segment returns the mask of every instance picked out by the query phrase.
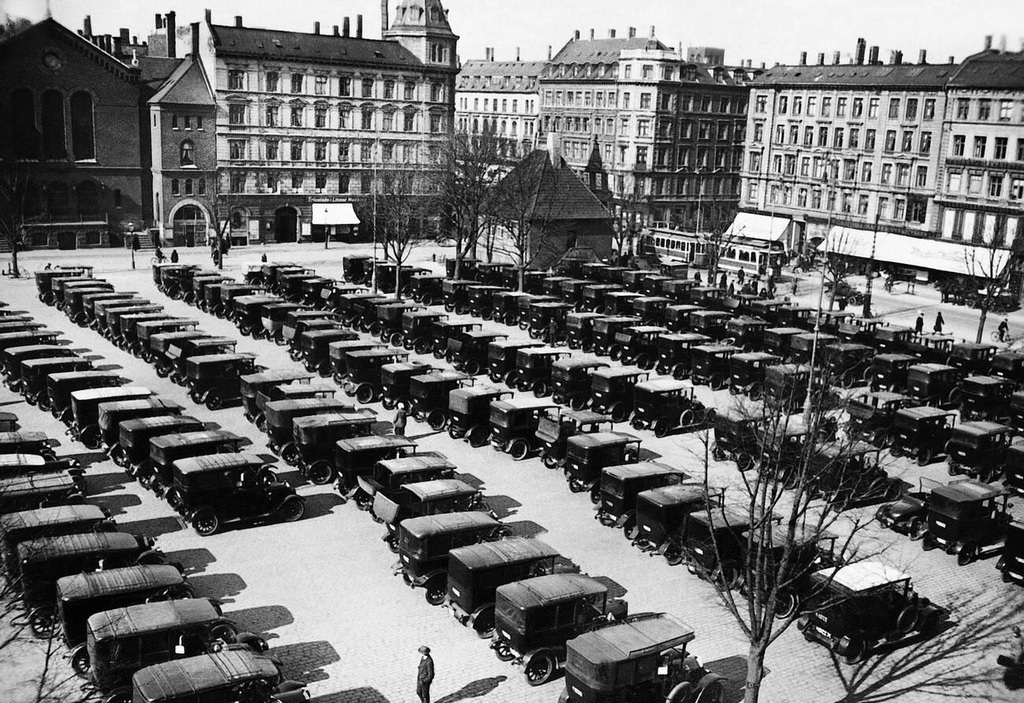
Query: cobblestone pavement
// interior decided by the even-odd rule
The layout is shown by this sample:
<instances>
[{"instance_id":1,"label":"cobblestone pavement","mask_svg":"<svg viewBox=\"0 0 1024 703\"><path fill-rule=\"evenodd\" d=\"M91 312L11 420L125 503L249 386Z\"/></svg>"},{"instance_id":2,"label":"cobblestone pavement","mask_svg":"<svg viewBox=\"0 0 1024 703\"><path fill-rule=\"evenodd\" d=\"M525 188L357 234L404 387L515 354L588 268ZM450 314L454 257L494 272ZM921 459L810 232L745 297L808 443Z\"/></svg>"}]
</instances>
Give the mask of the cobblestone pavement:
<instances>
[{"instance_id":1,"label":"cobblestone pavement","mask_svg":"<svg viewBox=\"0 0 1024 703\"><path fill-rule=\"evenodd\" d=\"M431 645L438 673L432 690L436 701L551 702L558 697L561 681L539 688L528 688L519 669L500 662L472 633L390 573L395 557L381 540L382 528L326 487L306 485L294 471L281 473L308 499L308 517L294 524L271 524L232 530L204 539L185 529L166 505L138 487L110 462L97 460L89 466L89 500L112 509L123 528L158 535L161 548L186 565L200 595L222 599L226 614L245 628L264 633L289 676L309 683L314 700L332 703L413 701L418 645ZM909 571L919 592L954 609L954 628L933 641L901 647L856 669L836 663L822 647L808 643L792 628L771 648L762 699L771 703L838 701L889 701L931 703L954 695L964 701L1018 701L996 683L995 656L1009 640L1009 624L1020 617L1021 592L1001 583L991 558L962 569L941 552L922 553L918 544L888 532L868 531L865 549L887 548L883 558ZM536 458L517 463L487 447L475 450L412 420L406 432L428 449L445 452L468 478L481 483L490 503L519 534L538 536L572 559L587 574L605 576L615 595L625 595L632 612L668 610L694 626L698 637L691 647L701 660L730 679L728 702L741 700L746 648L742 633L718 601L712 588L684 570L634 550L620 533L598 524L586 494L570 494L560 472L546 470ZM63 314L36 301L33 282L1 280L0 297L64 333L72 344L124 369L128 378L184 405L189 413L252 439L255 450L269 454L259 433L233 407L212 413L191 403L179 387L157 377L151 367L112 346L93 332L69 324ZM233 325L166 298L153 288L147 267L125 271L125 261L97 257L97 271L119 288L139 291L176 313L198 320L206 331L239 337ZM659 440L641 431L645 451L699 475L703 448L700 435L672 436ZM0 389L0 405L21 414L23 426L63 438L60 454L84 454L84 448L63 436L63 425ZM307 263L323 275L339 277L341 252L293 247L269 247L269 258ZM243 337L238 350L256 352L262 365L277 368L293 366L283 348ZM920 475L945 479L944 464L922 468L900 459L888 468L915 486ZM733 485L739 476L731 464L711 462L711 483ZM258 261L260 249L229 255L229 271L240 276L245 263ZM703 402L719 405L730 402L727 392L696 391ZM181 250L183 262L210 263L196 251ZM45 260L34 254L24 258L31 271ZM32 662L15 667L26 678ZM850 512L851 516L870 514L874 507ZM19 690L12 703L30 700Z\"/></svg>"}]
</instances>

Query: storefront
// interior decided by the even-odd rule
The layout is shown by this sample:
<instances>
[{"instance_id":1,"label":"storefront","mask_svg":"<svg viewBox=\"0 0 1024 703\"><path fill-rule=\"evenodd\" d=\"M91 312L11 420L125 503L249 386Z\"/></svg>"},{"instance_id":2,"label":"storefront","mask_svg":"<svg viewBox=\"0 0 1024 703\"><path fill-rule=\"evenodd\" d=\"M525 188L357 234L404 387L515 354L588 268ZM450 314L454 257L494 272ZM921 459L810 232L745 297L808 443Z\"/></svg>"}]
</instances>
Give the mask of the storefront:
<instances>
[{"instance_id":1,"label":"storefront","mask_svg":"<svg viewBox=\"0 0 1024 703\"><path fill-rule=\"evenodd\" d=\"M357 237L360 220L356 214L352 203L348 202L311 202L312 212L312 225L310 237L313 242L322 242L326 240L341 241L351 241Z\"/></svg>"}]
</instances>

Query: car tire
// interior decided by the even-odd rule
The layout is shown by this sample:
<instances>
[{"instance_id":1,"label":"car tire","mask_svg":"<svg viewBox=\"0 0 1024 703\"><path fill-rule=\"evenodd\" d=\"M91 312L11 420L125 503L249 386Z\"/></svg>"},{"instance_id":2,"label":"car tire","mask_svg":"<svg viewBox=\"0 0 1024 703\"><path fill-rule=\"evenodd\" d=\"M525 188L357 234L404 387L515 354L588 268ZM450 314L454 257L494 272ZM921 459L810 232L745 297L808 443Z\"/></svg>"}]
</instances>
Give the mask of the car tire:
<instances>
[{"instance_id":1,"label":"car tire","mask_svg":"<svg viewBox=\"0 0 1024 703\"><path fill-rule=\"evenodd\" d=\"M279 449L279 454L283 461L290 466L297 466L301 459L301 454L298 447L292 442L288 442Z\"/></svg>"},{"instance_id":2,"label":"car tire","mask_svg":"<svg viewBox=\"0 0 1024 703\"><path fill-rule=\"evenodd\" d=\"M448 421L448 417L444 410L438 409L434 409L427 414L426 421L433 431L440 431L444 429Z\"/></svg>"},{"instance_id":3,"label":"car tire","mask_svg":"<svg viewBox=\"0 0 1024 703\"><path fill-rule=\"evenodd\" d=\"M498 659L503 662L510 662L517 658L507 641L499 639L492 647L495 654Z\"/></svg>"},{"instance_id":4,"label":"car tire","mask_svg":"<svg viewBox=\"0 0 1024 703\"><path fill-rule=\"evenodd\" d=\"M865 635L861 632L855 630L840 640L840 645L845 642L844 649L842 656L846 663L850 665L858 664L864 661L867 657L869 649Z\"/></svg>"},{"instance_id":5,"label":"car tire","mask_svg":"<svg viewBox=\"0 0 1024 703\"><path fill-rule=\"evenodd\" d=\"M315 462L308 467L306 471L306 475L311 482L316 485L325 485L331 483L335 477L335 471L332 465L326 461L323 460Z\"/></svg>"},{"instance_id":6,"label":"car tire","mask_svg":"<svg viewBox=\"0 0 1024 703\"><path fill-rule=\"evenodd\" d=\"M490 431L488 427L481 425L470 428L468 435L468 441L471 447L478 448L485 446L488 442L490 437Z\"/></svg>"},{"instance_id":7,"label":"car tire","mask_svg":"<svg viewBox=\"0 0 1024 703\"><path fill-rule=\"evenodd\" d=\"M216 391L211 391L206 395L205 404L209 411L215 411L221 409L224 405L224 399L220 393Z\"/></svg>"},{"instance_id":8,"label":"car tire","mask_svg":"<svg viewBox=\"0 0 1024 703\"><path fill-rule=\"evenodd\" d=\"M429 579L424 586L425 591L424 596L427 603L433 606L440 606L444 601L447 591L447 582L445 576L439 575Z\"/></svg>"},{"instance_id":9,"label":"car tire","mask_svg":"<svg viewBox=\"0 0 1024 703\"><path fill-rule=\"evenodd\" d=\"M570 397L569 400L569 405L571 409L578 412L584 410L587 406L589 402L589 399L586 394L581 393Z\"/></svg>"},{"instance_id":10,"label":"car tire","mask_svg":"<svg viewBox=\"0 0 1024 703\"><path fill-rule=\"evenodd\" d=\"M718 391L725 387L727 379L723 375L719 374L712 374L709 381L710 388L714 391Z\"/></svg>"},{"instance_id":11,"label":"car tire","mask_svg":"<svg viewBox=\"0 0 1024 703\"><path fill-rule=\"evenodd\" d=\"M629 513L626 517L622 525L622 530L626 539L631 542L639 536L640 530L635 513Z\"/></svg>"},{"instance_id":12,"label":"car tire","mask_svg":"<svg viewBox=\"0 0 1024 703\"><path fill-rule=\"evenodd\" d=\"M220 520L215 511L211 508L200 508L193 513L191 517L190 522L194 530L201 536L205 537L213 535L220 529Z\"/></svg>"},{"instance_id":13,"label":"car tire","mask_svg":"<svg viewBox=\"0 0 1024 703\"><path fill-rule=\"evenodd\" d=\"M725 694L723 684L718 679L707 683L698 693L693 703L722 703Z\"/></svg>"},{"instance_id":14,"label":"car tire","mask_svg":"<svg viewBox=\"0 0 1024 703\"><path fill-rule=\"evenodd\" d=\"M357 387L355 393L356 401L362 404L368 404L373 402L376 400L377 393L375 388L371 384L365 383Z\"/></svg>"},{"instance_id":15,"label":"car tire","mask_svg":"<svg viewBox=\"0 0 1024 703\"><path fill-rule=\"evenodd\" d=\"M69 662L74 673L81 678L86 679L90 679L91 673L91 663L86 644L82 643L72 649L69 655Z\"/></svg>"},{"instance_id":16,"label":"car tire","mask_svg":"<svg viewBox=\"0 0 1024 703\"><path fill-rule=\"evenodd\" d=\"M776 600L775 619L784 619L794 616L799 609L799 598L796 593L787 589L780 591Z\"/></svg>"},{"instance_id":17,"label":"car tire","mask_svg":"<svg viewBox=\"0 0 1024 703\"><path fill-rule=\"evenodd\" d=\"M464 367L463 371L467 374L472 376L476 376L482 373L482 368L480 362L474 359L470 359L472 360L467 361Z\"/></svg>"},{"instance_id":18,"label":"car tire","mask_svg":"<svg viewBox=\"0 0 1024 703\"><path fill-rule=\"evenodd\" d=\"M284 499L277 512L281 522L296 522L304 517L306 508L305 501L301 496L295 495L290 495Z\"/></svg>"},{"instance_id":19,"label":"car tire","mask_svg":"<svg viewBox=\"0 0 1024 703\"><path fill-rule=\"evenodd\" d=\"M30 629L35 637L42 639L48 639L54 635L56 626L56 614L53 608L47 607L39 607L34 609L29 613L28 622Z\"/></svg>"},{"instance_id":20,"label":"car tire","mask_svg":"<svg viewBox=\"0 0 1024 703\"><path fill-rule=\"evenodd\" d=\"M482 639L490 639L493 634L495 626L495 610L493 604L487 604L477 609L470 617L470 623L477 636Z\"/></svg>"},{"instance_id":21,"label":"car tire","mask_svg":"<svg viewBox=\"0 0 1024 703\"><path fill-rule=\"evenodd\" d=\"M543 465L547 468L552 470L557 469L560 463L558 459L551 455L544 452L541 457Z\"/></svg>"},{"instance_id":22,"label":"car tire","mask_svg":"<svg viewBox=\"0 0 1024 703\"><path fill-rule=\"evenodd\" d=\"M658 418L652 423L652 427L655 437L660 438L666 437L672 430L671 424L667 418Z\"/></svg>"},{"instance_id":23,"label":"car tire","mask_svg":"<svg viewBox=\"0 0 1024 703\"><path fill-rule=\"evenodd\" d=\"M613 422L624 422L629 418L631 411L627 404L622 402L612 403L612 406L608 409L608 413L612 418Z\"/></svg>"},{"instance_id":24,"label":"car tire","mask_svg":"<svg viewBox=\"0 0 1024 703\"><path fill-rule=\"evenodd\" d=\"M957 554L957 562L958 566L966 566L977 560L979 551L978 547L974 542L965 542Z\"/></svg>"},{"instance_id":25,"label":"car tire","mask_svg":"<svg viewBox=\"0 0 1024 703\"><path fill-rule=\"evenodd\" d=\"M526 458L529 453L530 446L525 439L515 439L508 445L507 453L516 461L520 461Z\"/></svg>"},{"instance_id":26,"label":"car tire","mask_svg":"<svg viewBox=\"0 0 1024 703\"><path fill-rule=\"evenodd\" d=\"M534 397L541 398L548 396L551 392L549 383L543 380L537 380L532 385L532 390Z\"/></svg>"},{"instance_id":27,"label":"car tire","mask_svg":"<svg viewBox=\"0 0 1024 703\"><path fill-rule=\"evenodd\" d=\"M540 686L548 682L554 674L557 668L557 663L554 654L547 650L542 650L532 654L524 663L523 671L527 681L530 686Z\"/></svg>"},{"instance_id":28,"label":"car tire","mask_svg":"<svg viewBox=\"0 0 1024 703\"><path fill-rule=\"evenodd\" d=\"M132 698L133 694L130 688L125 687L114 690L103 699L103 703L132 703Z\"/></svg>"}]
</instances>

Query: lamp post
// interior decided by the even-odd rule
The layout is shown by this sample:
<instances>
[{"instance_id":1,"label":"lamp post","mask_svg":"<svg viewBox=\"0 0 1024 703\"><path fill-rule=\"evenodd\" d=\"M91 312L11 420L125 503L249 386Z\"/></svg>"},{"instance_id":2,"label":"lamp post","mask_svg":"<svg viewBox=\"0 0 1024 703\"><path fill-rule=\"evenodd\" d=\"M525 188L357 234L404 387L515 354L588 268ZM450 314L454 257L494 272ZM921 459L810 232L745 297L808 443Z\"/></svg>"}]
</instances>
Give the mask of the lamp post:
<instances>
[{"instance_id":1,"label":"lamp post","mask_svg":"<svg viewBox=\"0 0 1024 703\"><path fill-rule=\"evenodd\" d=\"M130 242L132 269L136 270L135 252L138 245L138 241L135 232L135 223L130 221L128 226L130 237Z\"/></svg>"},{"instance_id":2,"label":"lamp post","mask_svg":"<svg viewBox=\"0 0 1024 703\"><path fill-rule=\"evenodd\" d=\"M826 226L824 259L822 265L820 282L810 360L810 379L803 409L803 422L810 433L812 429L811 424L813 406L812 402L814 386L814 372L816 360L816 354L819 341L821 316L823 303L823 294L825 282L825 270L827 265L830 240L832 216L832 202L829 196L829 177L828 170L831 160L830 155L826 159L824 176L825 188L825 200L828 211Z\"/></svg>"},{"instance_id":3,"label":"lamp post","mask_svg":"<svg viewBox=\"0 0 1024 703\"><path fill-rule=\"evenodd\" d=\"M875 264L876 246L878 230L879 212L876 205L876 210L872 235L871 255L869 260L867 272L866 289L863 305L862 314L863 318L870 318L872 315L871 309L873 284Z\"/></svg>"}]
</instances>

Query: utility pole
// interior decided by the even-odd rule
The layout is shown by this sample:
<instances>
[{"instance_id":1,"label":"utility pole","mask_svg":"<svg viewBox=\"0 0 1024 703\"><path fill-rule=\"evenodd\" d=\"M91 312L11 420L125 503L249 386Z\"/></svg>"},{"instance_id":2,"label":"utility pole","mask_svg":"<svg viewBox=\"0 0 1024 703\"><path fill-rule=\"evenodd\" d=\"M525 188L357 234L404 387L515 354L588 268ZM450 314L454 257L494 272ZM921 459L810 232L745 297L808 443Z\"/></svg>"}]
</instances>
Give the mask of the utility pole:
<instances>
[{"instance_id":1,"label":"utility pole","mask_svg":"<svg viewBox=\"0 0 1024 703\"><path fill-rule=\"evenodd\" d=\"M872 302L872 295L875 264L876 247L879 215L877 206L874 221L874 225L872 233L872 242L871 253L868 265L865 296L863 303L862 316L865 318L872 318L871 306Z\"/></svg>"},{"instance_id":2,"label":"utility pole","mask_svg":"<svg viewBox=\"0 0 1024 703\"><path fill-rule=\"evenodd\" d=\"M818 299L815 320L810 361L810 373L808 387L803 410L803 420L810 437L814 436L811 425L813 405L813 394L815 382L815 368L817 351L819 340L825 278L831 234L832 212L832 202L829 196L829 176L828 172L830 157L826 162L824 175L825 181L825 200L828 210L824 243L825 247L824 258L822 265Z\"/></svg>"}]
</instances>

